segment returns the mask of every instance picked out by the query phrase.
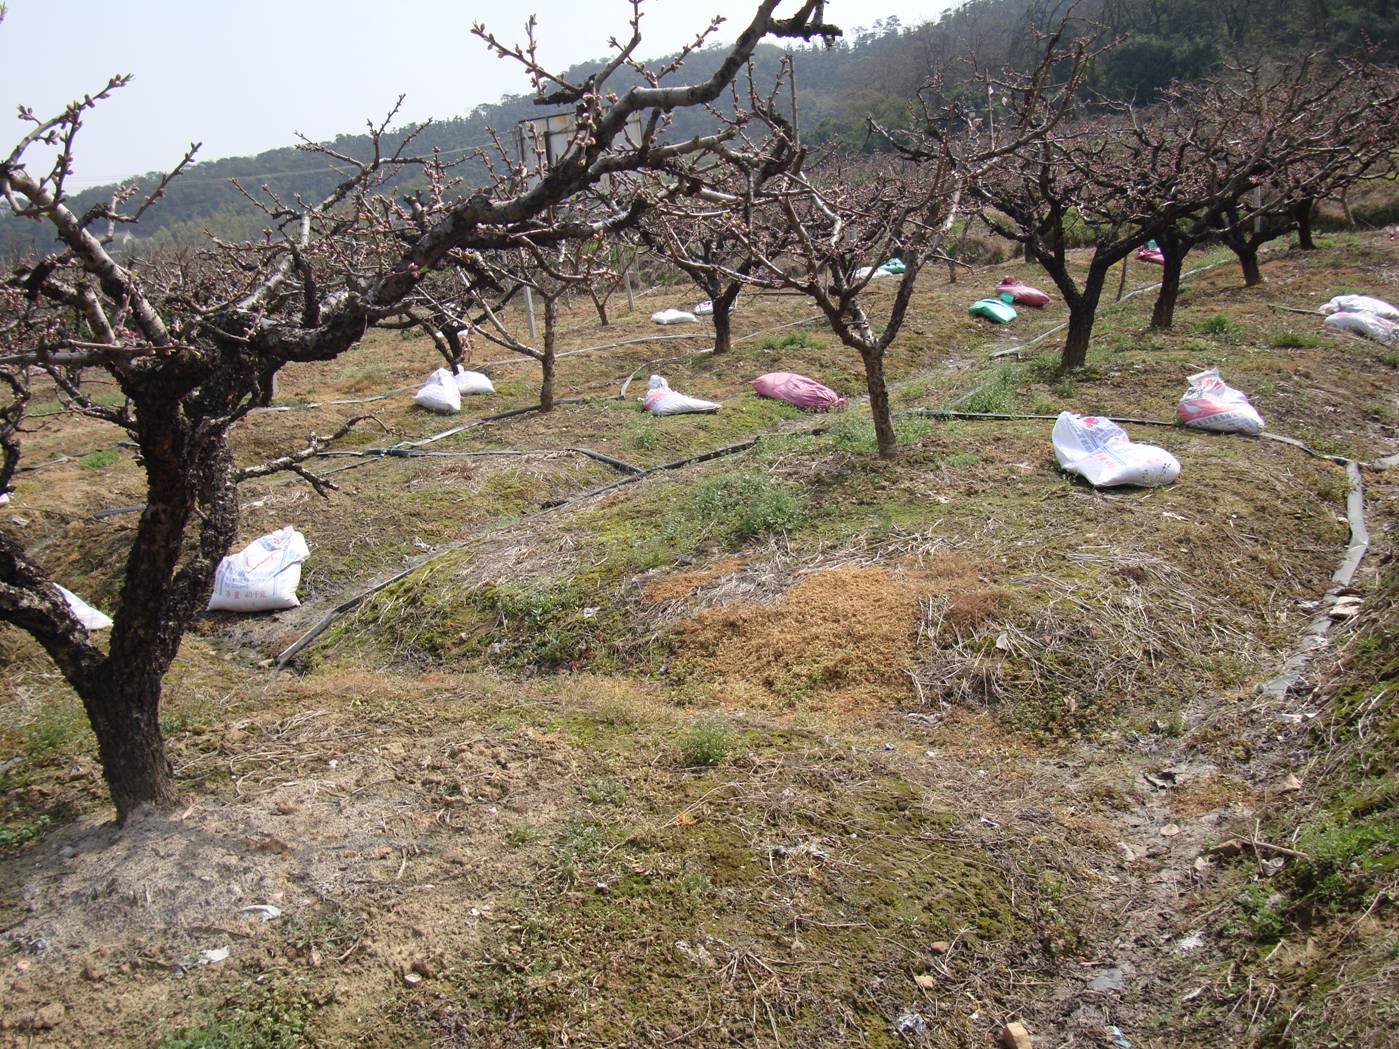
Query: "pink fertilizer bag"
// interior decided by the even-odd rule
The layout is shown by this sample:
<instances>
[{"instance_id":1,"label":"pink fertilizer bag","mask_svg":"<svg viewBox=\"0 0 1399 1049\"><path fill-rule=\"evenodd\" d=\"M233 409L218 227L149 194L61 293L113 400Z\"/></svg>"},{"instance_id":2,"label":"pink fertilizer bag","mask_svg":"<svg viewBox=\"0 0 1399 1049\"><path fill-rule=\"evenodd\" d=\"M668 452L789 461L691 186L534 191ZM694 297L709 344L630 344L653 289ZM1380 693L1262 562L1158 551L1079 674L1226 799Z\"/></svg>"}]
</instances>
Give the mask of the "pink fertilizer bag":
<instances>
[{"instance_id":1,"label":"pink fertilizer bag","mask_svg":"<svg viewBox=\"0 0 1399 1049\"><path fill-rule=\"evenodd\" d=\"M1137 257L1139 261L1165 266L1165 255L1159 247L1143 246L1137 250Z\"/></svg>"},{"instance_id":2,"label":"pink fertilizer bag","mask_svg":"<svg viewBox=\"0 0 1399 1049\"><path fill-rule=\"evenodd\" d=\"M1051 298L1049 294L1036 288L1026 285L1014 278L1006 276L998 283L996 290L998 294L1008 292L1012 295L1014 304L1039 308L1048 304Z\"/></svg>"},{"instance_id":3,"label":"pink fertilizer bag","mask_svg":"<svg viewBox=\"0 0 1399 1049\"><path fill-rule=\"evenodd\" d=\"M829 388L811 378L791 372L773 372L761 376L749 382L760 396L781 400L799 407L822 411L843 406L848 402Z\"/></svg>"}]
</instances>

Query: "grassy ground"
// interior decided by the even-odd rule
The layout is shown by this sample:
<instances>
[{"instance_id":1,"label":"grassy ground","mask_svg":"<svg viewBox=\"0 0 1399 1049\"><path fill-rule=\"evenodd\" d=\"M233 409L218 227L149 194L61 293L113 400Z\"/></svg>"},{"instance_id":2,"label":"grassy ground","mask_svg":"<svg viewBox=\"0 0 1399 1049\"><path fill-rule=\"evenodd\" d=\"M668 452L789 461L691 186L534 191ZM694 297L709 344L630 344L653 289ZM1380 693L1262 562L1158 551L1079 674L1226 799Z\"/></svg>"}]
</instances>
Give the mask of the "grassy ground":
<instances>
[{"instance_id":1,"label":"grassy ground","mask_svg":"<svg viewBox=\"0 0 1399 1049\"><path fill-rule=\"evenodd\" d=\"M734 352L663 362L707 344L667 342L579 354L560 361L561 394L587 401L466 431L430 446L454 453L529 451L532 455L324 461L342 487L326 501L282 477L244 486L244 539L291 522L311 541L298 609L268 617L211 616L187 642L168 686L166 729L190 811L114 834L79 706L29 642L0 634L12 695L0 708L0 849L4 849L1 1043L177 1045L985 1045L1013 1018L1053 1045L1110 1045L1114 1025L1137 1045L1324 1044L1324 1030L1361 1031L1393 1009L1392 820L1392 730L1387 619L1341 637L1325 735L1278 720L1249 697L1301 630L1345 543L1343 471L1283 445L1174 429L1132 428L1185 464L1180 481L1165 490L1095 492L1056 469L1044 423L900 419L901 459L881 464L860 407L816 418L755 397L745 382L765 370L806 371L856 399L859 359L803 316L794 299L753 299L740 309ZM1001 271L946 284L930 273L890 361L897 406L1171 417L1186 374L1212 365L1251 396L1272 430L1368 460L1399 447L1392 361L1379 346L1322 335L1318 321L1269 307L1315 305L1344 289L1397 297L1396 263L1387 241L1337 234L1319 253L1275 255L1261 289L1243 290L1232 266L1202 274L1185 292L1172 333L1148 332L1149 294L1104 311L1086 369L1061 377L1049 352L1017 361L988 358L1064 318L1056 306L997 330L964 315ZM110 428L59 415L38 428L6 522L65 584L100 606L114 603L134 515L92 520L95 511L140 501L138 468ZM252 462L371 410L344 448L384 445L534 401L532 364L493 364L497 396L470 399L460 420L424 414L403 394L366 404L258 413L239 429L239 459ZM342 360L285 374L280 405L366 396L420 379L434 364L424 342L377 335ZM587 447L648 467L759 435L753 449L555 510L545 504L621 477L569 448ZM256 668L342 598L421 560L422 568L368 600L278 676ZM647 315L676 297L658 290L604 332L583 308L571 314L564 349L653 334ZM652 419L635 401L652 369L685 392L723 402L718 415ZM1241 833L1304 852L1210 859L1208 848ZM1371 476L1371 528L1385 544L1393 493ZM238 910L264 902L283 912L267 924ZM228 960L198 965L201 952L227 946ZM1305 790L1277 787L1295 767Z\"/></svg>"}]
</instances>

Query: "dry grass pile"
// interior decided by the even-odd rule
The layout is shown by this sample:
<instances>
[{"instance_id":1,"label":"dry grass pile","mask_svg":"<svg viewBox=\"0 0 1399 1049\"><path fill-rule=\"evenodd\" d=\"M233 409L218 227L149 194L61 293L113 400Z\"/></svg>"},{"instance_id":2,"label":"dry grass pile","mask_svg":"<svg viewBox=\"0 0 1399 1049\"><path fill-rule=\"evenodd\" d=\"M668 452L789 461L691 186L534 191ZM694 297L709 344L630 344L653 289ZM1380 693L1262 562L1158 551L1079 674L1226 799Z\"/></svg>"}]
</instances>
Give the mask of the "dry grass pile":
<instances>
[{"instance_id":1,"label":"dry grass pile","mask_svg":"<svg viewBox=\"0 0 1399 1049\"><path fill-rule=\"evenodd\" d=\"M921 616L918 586L879 567L843 567L806 576L773 605L742 601L720 608L706 609L679 624L680 663L720 682L718 693L728 702L766 707L793 705L857 709L903 700L909 694Z\"/></svg>"},{"instance_id":2,"label":"dry grass pile","mask_svg":"<svg viewBox=\"0 0 1399 1049\"><path fill-rule=\"evenodd\" d=\"M728 556L702 568L665 574L647 583L642 594L643 600L650 605L660 604L687 597L716 580L733 573L745 565L745 559L735 556Z\"/></svg>"}]
</instances>

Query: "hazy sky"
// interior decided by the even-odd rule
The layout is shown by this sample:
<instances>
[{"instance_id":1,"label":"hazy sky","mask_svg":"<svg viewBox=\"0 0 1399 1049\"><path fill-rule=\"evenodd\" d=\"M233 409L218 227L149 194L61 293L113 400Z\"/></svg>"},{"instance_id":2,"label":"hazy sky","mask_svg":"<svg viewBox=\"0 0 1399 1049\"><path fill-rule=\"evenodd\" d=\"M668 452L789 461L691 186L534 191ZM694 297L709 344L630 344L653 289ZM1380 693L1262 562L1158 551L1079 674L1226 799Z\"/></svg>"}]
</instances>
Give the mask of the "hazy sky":
<instances>
[{"instance_id":1,"label":"hazy sky","mask_svg":"<svg viewBox=\"0 0 1399 1049\"><path fill-rule=\"evenodd\" d=\"M0 26L0 104L6 116L0 156L25 132L13 115L20 102L47 117L74 98L98 90L112 73L131 73L135 79L89 115L77 140L74 188L113 181L173 164L191 141L202 141L201 159L249 154L292 143L297 130L316 140L363 129L366 118L382 117L399 93L407 94L398 122L451 117L529 87L516 65L493 58L468 30L476 19L510 42L523 41L523 23L531 11L539 16L540 57L557 68L606 53L608 37L625 33L630 8L626 0L541 0L519 5L500 0L237 0L3 0L9 14ZM642 53L647 57L673 51L716 14L729 18L720 35L730 40L751 17L754 0L649 0L644 6ZM848 30L892 14L910 25L936 17L952 0L828 0L827 17Z\"/></svg>"}]
</instances>

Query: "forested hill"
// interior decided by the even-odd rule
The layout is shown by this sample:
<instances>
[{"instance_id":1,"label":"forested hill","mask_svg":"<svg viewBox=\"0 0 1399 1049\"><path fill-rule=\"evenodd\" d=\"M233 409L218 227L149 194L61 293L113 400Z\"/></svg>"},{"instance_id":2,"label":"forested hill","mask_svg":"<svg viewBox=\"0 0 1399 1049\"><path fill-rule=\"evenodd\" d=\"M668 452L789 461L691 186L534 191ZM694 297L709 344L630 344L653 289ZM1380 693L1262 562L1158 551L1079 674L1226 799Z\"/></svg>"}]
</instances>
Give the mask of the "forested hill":
<instances>
[{"instance_id":1,"label":"forested hill","mask_svg":"<svg viewBox=\"0 0 1399 1049\"><path fill-rule=\"evenodd\" d=\"M1399 2L1386 0L1089 0L1075 8L1075 15L1099 21L1120 43L1097 62L1092 87L1107 94L1145 101L1173 78L1199 76L1227 58L1278 57L1319 47L1344 53L1373 42L1381 55L1399 52ZM909 27L892 18L875 22L872 28L853 29L832 49L814 46L798 52L799 107L804 140L816 142L842 136L852 148L868 148L863 129L867 113L897 124L908 98L936 67L950 66L973 56L985 67L1023 61L1035 48L1036 34L1051 24L1069 4L1050 0L972 0L932 22ZM259 237L266 221L228 181L235 176L251 191L265 185L279 194L315 197L336 184L336 172L323 156L288 147L250 156L200 162L170 188L164 200L135 233L152 245L197 244L209 233L235 239ZM539 112L526 96L515 96L432 124L417 141L422 150L438 147L451 158L488 144L488 128L511 129L518 121ZM9 259L42 249L43 226L8 216L0 220L0 258ZM687 78L708 75L720 59L719 50L695 54L686 66ZM758 54L757 71L761 82L773 76L782 51L769 45ZM343 135L331 144L343 154L366 156L367 136ZM110 196L112 187L96 187L73 198L79 210ZM695 114L677 117L676 134L697 131ZM567 71L568 78L580 81L596 63L583 63ZM395 85L385 84L386 103L395 95ZM832 5L837 23L846 4Z\"/></svg>"}]
</instances>

